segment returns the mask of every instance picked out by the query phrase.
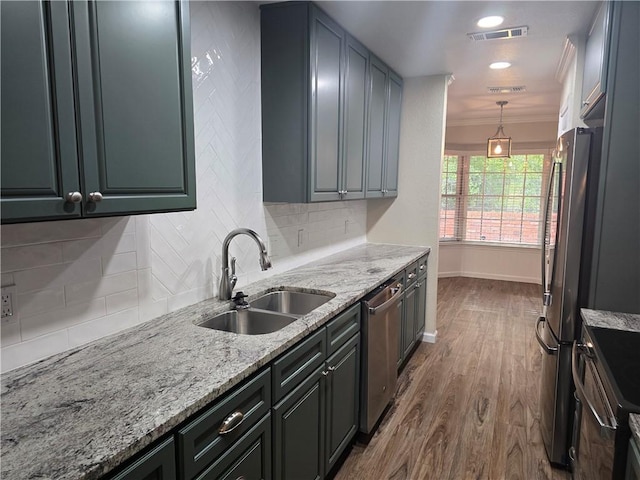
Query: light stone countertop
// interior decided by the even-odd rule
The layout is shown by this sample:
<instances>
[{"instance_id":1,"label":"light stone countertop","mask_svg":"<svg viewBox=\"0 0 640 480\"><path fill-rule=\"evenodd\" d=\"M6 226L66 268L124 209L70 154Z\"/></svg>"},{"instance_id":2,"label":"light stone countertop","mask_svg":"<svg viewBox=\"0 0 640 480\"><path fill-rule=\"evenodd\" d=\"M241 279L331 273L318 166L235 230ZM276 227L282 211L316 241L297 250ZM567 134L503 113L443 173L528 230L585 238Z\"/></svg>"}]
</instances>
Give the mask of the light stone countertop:
<instances>
[{"instance_id":1,"label":"light stone countertop","mask_svg":"<svg viewBox=\"0 0 640 480\"><path fill-rule=\"evenodd\" d=\"M581 313L584 323L590 327L597 327L621 330L640 332L640 314L624 313L605 311L585 309L581 309Z\"/></svg>"},{"instance_id":2,"label":"light stone countertop","mask_svg":"<svg viewBox=\"0 0 640 480\"><path fill-rule=\"evenodd\" d=\"M332 300L279 331L267 335L247 336L202 328L195 324L231 307L231 303L211 299L155 319L120 333L4 374L1 380L1 475L8 479L94 479L111 470L188 418L352 304L411 263L430 251L429 247L365 244L245 286L243 290L251 299L267 290L286 287L336 293Z\"/></svg>"},{"instance_id":3,"label":"light stone countertop","mask_svg":"<svg viewBox=\"0 0 640 480\"><path fill-rule=\"evenodd\" d=\"M636 444L640 449L640 414L629 414L629 422L633 438L635 439Z\"/></svg>"}]
</instances>

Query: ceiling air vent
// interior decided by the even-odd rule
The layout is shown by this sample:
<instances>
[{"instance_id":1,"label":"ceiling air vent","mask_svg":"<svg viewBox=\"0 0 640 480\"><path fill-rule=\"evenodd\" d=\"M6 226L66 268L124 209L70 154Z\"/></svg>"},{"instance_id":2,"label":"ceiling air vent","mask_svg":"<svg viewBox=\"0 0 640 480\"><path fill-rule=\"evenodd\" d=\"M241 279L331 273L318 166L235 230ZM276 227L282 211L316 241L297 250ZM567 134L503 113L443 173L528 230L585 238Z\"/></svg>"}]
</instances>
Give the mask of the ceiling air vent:
<instances>
[{"instance_id":1,"label":"ceiling air vent","mask_svg":"<svg viewBox=\"0 0 640 480\"><path fill-rule=\"evenodd\" d=\"M514 93L522 93L526 92L526 88L523 84L522 86L514 86L492 87L487 87L489 93L497 94Z\"/></svg>"},{"instance_id":2,"label":"ceiling air vent","mask_svg":"<svg viewBox=\"0 0 640 480\"><path fill-rule=\"evenodd\" d=\"M508 39L522 37L527 36L528 30L528 26L520 26L499 30L482 32L468 33L467 35L471 40L476 41L480 41L498 39Z\"/></svg>"}]
</instances>

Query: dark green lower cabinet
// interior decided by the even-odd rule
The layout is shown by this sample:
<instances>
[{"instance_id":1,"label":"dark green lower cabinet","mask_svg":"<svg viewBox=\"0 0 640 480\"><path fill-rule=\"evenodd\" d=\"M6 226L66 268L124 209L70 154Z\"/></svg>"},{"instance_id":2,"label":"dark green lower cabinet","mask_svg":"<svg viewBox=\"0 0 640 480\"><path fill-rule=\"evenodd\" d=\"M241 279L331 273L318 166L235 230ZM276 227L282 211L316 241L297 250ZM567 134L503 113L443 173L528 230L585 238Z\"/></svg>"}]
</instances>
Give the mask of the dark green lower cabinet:
<instances>
[{"instance_id":1,"label":"dark green lower cabinet","mask_svg":"<svg viewBox=\"0 0 640 480\"><path fill-rule=\"evenodd\" d=\"M413 347L415 342L416 307L417 291L415 287L418 283L414 282L408 286L405 294L404 309L404 319L402 327L402 335L403 341L402 343L403 361L405 360Z\"/></svg>"},{"instance_id":2,"label":"dark green lower cabinet","mask_svg":"<svg viewBox=\"0 0 640 480\"><path fill-rule=\"evenodd\" d=\"M325 472L329 472L354 436L358 428L359 408L359 378L360 350L359 333L353 337L332 356L327 360L327 386L326 397L327 401L326 434L326 455Z\"/></svg>"},{"instance_id":3,"label":"dark green lower cabinet","mask_svg":"<svg viewBox=\"0 0 640 480\"><path fill-rule=\"evenodd\" d=\"M199 480L235 480L241 478L247 480L268 480L272 478L271 447L271 414L267 415L251 429L228 450L212 465L195 478Z\"/></svg>"},{"instance_id":4,"label":"dark green lower cabinet","mask_svg":"<svg viewBox=\"0 0 640 480\"><path fill-rule=\"evenodd\" d=\"M273 408L274 446L274 478L281 480L312 480L324 478L324 468L325 384L325 372L323 366L316 370L301 384Z\"/></svg>"},{"instance_id":5,"label":"dark green lower cabinet","mask_svg":"<svg viewBox=\"0 0 640 480\"><path fill-rule=\"evenodd\" d=\"M175 450L173 438L172 436L151 450L115 476L109 477L112 480L176 480Z\"/></svg>"},{"instance_id":6,"label":"dark green lower cabinet","mask_svg":"<svg viewBox=\"0 0 640 480\"><path fill-rule=\"evenodd\" d=\"M404 308L405 302L404 295L398 303L398 316L397 314L398 322L398 345L397 351L398 353L397 364L398 370L402 363L404 357L403 342L403 327L405 314L404 313Z\"/></svg>"},{"instance_id":7,"label":"dark green lower cabinet","mask_svg":"<svg viewBox=\"0 0 640 480\"><path fill-rule=\"evenodd\" d=\"M421 340L423 334L425 329L426 313L427 280L426 275L418 278L417 286L416 305L415 334L415 338L416 342Z\"/></svg>"}]
</instances>

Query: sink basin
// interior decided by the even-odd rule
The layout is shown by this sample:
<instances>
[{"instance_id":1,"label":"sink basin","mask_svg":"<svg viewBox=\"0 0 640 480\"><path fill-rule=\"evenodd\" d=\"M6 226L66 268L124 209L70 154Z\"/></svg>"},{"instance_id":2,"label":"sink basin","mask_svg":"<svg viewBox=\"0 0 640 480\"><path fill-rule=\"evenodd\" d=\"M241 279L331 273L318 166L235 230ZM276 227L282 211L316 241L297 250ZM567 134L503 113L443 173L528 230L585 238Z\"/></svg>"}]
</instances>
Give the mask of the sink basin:
<instances>
[{"instance_id":1,"label":"sink basin","mask_svg":"<svg viewBox=\"0 0 640 480\"><path fill-rule=\"evenodd\" d=\"M321 294L290 291L275 291L264 295L250 302L252 308L277 312L294 315L304 315L319 307L333 298L332 296Z\"/></svg>"},{"instance_id":2,"label":"sink basin","mask_svg":"<svg viewBox=\"0 0 640 480\"><path fill-rule=\"evenodd\" d=\"M198 325L202 327L225 331L238 334L253 335L265 334L274 332L283 328L297 319L298 317L266 311L249 309L245 310L238 310L226 311Z\"/></svg>"}]
</instances>

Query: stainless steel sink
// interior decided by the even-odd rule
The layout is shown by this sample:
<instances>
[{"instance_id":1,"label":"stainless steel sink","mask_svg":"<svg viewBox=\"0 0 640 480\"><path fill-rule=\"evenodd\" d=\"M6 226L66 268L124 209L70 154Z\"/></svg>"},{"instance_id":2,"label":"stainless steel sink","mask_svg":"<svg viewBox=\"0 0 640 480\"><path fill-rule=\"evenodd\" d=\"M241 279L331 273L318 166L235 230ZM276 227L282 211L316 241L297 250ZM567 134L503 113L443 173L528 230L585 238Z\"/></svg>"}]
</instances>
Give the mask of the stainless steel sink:
<instances>
[{"instance_id":1,"label":"stainless steel sink","mask_svg":"<svg viewBox=\"0 0 640 480\"><path fill-rule=\"evenodd\" d=\"M239 310L226 311L198 325L202 327L225 331L238 334L253 335L265 334L274 332L283 328L297 319L299 317L271 312L251 309Z\"/></svg>"},{"instance_id":2,"label":"stainless steel sink","mask_svg":"<svg viewBox=\"0 0 640 480\"><path fill-rule=\"evenodd\" d=\"M287 314L302 316L308 313L331 300L332 296L321 294L292 291L275 291L266 294L250 302L252 308L272 311Z\"/></svg>"}]
</instances>

